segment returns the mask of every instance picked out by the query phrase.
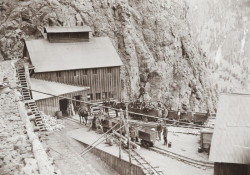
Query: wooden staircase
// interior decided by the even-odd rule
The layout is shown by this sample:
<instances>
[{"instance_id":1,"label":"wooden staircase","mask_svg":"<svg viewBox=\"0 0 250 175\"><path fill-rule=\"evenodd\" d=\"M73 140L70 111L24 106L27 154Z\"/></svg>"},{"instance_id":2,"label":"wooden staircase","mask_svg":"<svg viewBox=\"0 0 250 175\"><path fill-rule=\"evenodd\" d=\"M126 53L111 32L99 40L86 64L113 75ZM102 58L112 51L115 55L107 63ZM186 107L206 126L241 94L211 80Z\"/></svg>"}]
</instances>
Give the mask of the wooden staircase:
<instances>
[{"instance_id":1,"label":"wooden staircase","mask_svg":"<svg viewBox=\"0 0 250 175\"><path fill-rule=\"evenodd\" d=\"M39 131L46 131L46 129L43 121L40 114L38 107L37 107L35 102L32 98L32 95L29 89L28 84L26 80L25 71L23 68L17 70L17 74L19 81L21 85L21 93L24 99L25 104L28 105L29 109L31 109L33 115L35 115L35 125L39 127Z\"/></svg>"}]
</instances>

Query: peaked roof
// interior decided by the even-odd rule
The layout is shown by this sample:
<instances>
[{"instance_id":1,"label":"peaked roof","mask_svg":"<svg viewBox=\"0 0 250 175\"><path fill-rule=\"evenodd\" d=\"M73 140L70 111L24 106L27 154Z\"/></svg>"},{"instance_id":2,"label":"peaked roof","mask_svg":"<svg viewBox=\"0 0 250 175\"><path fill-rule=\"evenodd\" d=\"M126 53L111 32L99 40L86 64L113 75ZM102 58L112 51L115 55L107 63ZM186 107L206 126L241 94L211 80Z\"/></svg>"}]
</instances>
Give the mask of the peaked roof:
<instances>
[{"instance_id":1,"label":"peaked roof","mask_svg":"<svg viewBox=\"0 0 250 175\"><path fill-rule=\"evenodd\" d=\"M238 94L221 94L218 105L218 109L216 119L215 126L212 139L210 155L210 161L217 162L229 163L242 164L250 164L250 95Z\"/></svg>"},{"instance_id":2,"label":"peaked roof","mask_svg":"<svg viewBox=\"0 0 250 175\"><path fill-rule=\"evenodd\" d=\"M97 38L91 38L89 42L64 43L51 43L47 40L44 39L40 40L35 40L25 41L26 46L29 54L32 65L35 66L35 73L42 72L47 72L68 70L85 69L92 68L109 67L122 66L123 64L120 58L108 37L99 37Z\"/></svg>"},{"instance_id":3,"label":"peaked roof","mask_svg":"<svg viewBox=\"0 0 250 175\"><path fill-rule=\"evenodd\" d=\"M44 32L47 33L67 33L82 32L91 32L91 28L88 26L76 26L72 27L56 26L48 26L44 27Z\"/></svg>"},{"instance_id":4,"label":"peaked roof","mask_svg":"<svg viewBox=\"0 0 250 175\"><path fill-rule=\"evenodd\" d=\"M88 87L86 87L74 86L61 83L53 82L32 78L30 79L31 83L31 89L34 90L42 92L47 93L58 96L59 95L63 95L71 93L76 92L87 90L90 88ZM53 96L40 93L33 91L32 90L32 94L34 101L48 98L53 97Z\"/></svg>"}]
</instances>

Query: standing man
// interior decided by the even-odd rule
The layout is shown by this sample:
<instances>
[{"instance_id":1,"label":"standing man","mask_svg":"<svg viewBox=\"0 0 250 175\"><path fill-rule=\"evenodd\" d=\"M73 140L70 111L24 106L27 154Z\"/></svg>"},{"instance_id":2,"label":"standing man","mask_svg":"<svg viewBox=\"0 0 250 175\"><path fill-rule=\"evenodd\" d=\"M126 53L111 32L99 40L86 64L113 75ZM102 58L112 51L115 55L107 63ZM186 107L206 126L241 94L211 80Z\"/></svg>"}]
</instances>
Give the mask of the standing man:
<instances>
[{"instance_id":1,"label":"standing man","mask_svg":"<svg viewBox=\"0 0 250 175\"><path fill-rule=\"evenodd\" d=\"M158 117L161 118L162 118L162 111L163 107L162 109L163 106L160 100L158 100L157 103L156 108L158 112Z\"/></svg>"},{"instance_id":2,"label":"standing man","mask_svg":"<svg viewBox=\"0 0 250 175\"><path fill-rule=\"evenodd\" d=\"M145 88L141 85L140 84L139 94L138 98L141 99L139 98L144 97L145 92Z\"/></svg>"},{"instance_id":3,"label":"standing man","mask_svg":"<svg viewBox=\"0 0 250 175\"><path fill-rule=\"evenodd\" d=\"M72 101L70 99L68 106L68 114L71 118L72 114L74 117L75 113L74 108Z\"/></svg>"},{"instance_id":4,"label":"standing man","mask_svg":"<svg viewBox=\"0 0 250 175\"><path fill-rule=\"evenodd\" d=\"M168 116L168 109L165 107L164 106L162 113L163 120L164 119L166 119ZM164 120L164 122L165 126L167 122L165 121L167 120Z\"/></svg>"},{"instance_id":5,"label":"standing man","mask_svg":"<svg viewBox=\"0 0 250 175\"><path fill-rule=\"evenodd\" d=\"M159 121L159 122L156 129L158 133L159 140L161 140L162 126L161 121Z\"/></svg>"},{"instance_id":6,"label":"standing man","mask_svg":"<svg viewBox=\"0 0 250 175\"><path fill-rule=\"evenodd\" d=\"M168 141L167 143L167 139L168 131L167 126L164 126L163 129L163 135L164 141L164 145L167 145Z\"/></svg>"}]
</instances>

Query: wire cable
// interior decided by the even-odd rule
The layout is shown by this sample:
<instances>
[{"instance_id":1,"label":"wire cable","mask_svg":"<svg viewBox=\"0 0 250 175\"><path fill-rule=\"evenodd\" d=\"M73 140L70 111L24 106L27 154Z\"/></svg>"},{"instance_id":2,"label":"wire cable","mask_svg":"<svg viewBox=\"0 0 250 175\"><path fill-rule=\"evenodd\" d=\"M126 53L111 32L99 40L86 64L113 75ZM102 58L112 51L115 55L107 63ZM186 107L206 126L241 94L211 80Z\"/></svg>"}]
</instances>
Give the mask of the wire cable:
<instances>
[{"instance_id":1,"label":"wire cable","mask_svg":"<svg viewBox=\"0 0 250 175\"><path fill-rule=\"evenodd\" d=\"M84 150L79 154L81 155L82 154L91 147L93 146L91 145L93 145L97 142L103 137L107 135L107 133L108 133L119 124L119 122L117 123L106 132L103 134L102 135L101 137L100 137L90 145Z\"/></svg>"},{"instance_id":2,"label":"wire cable","mask_svg":"<svg viewBox=\"0 0 250 175\"><path fill-rule=\"evenodd\" d=\"M30 88L22 87L18 87L21 88L35 92L47 95L54 97L55 97L71 100L78 102L81 102L86 104L95 106L108 109L115 110L121 110L119 111L124 112L125 110L113 108L114 107L102 106L100 104L88 102L81 100L79 100L63 96L59 95L54 95L49 93L43 92L36 90L34 90ZM144 114L132 112L133 111L128 111L129 114L139 115L141 116L148 117L161 120L169 121L174 122L174 120L172 120L165 118L157 117ZM180 124L184 124L200 128L209 128L214 129L213 127L207 126L198 125L186 122L179 121L175 121L178 122ZM3 85L6 87L11 87L9 86Z\"/></svg>"},{"instance_id":3,"label":"wire cable","mask_svg":"<svg viewBox=\"0 0 250 175\"><path fill-rule=\"evenodd\" d=\"M99 143L93 146L88 150L83 153L79 154L82 156L83 156L95 147L103 142L105 139L103 140ZM123 124L121 127L114 131L115 132L126 126L128 124ZM113 132L107 136L106 139L112 136L114 133ZM119 121L118 123L120 123Z\"/></svg>"}]
</instances>

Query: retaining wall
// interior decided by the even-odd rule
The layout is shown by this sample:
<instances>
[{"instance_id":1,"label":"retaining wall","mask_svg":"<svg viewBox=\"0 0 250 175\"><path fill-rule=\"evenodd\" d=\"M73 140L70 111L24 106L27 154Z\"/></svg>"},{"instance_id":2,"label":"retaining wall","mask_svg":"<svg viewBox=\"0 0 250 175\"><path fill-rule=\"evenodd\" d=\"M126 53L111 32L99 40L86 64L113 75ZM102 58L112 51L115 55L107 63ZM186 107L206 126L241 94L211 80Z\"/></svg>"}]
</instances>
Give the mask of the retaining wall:
<instances>
[{"instance_id":1,"label":"retaining wall","mask_svg":"<svg viewBox=\"0 0 250 175\"><path fill-rule=\"evenodd\" d=\"M119 174L124 175L130 175L130 165L131 167L131 175L145 175L145 174L142 169L142 168L136 165L133 164L129 165L131 164L127 161L122 159L120 159L117 157L104 151L97 148L93 148L90 152L97 156L111 167L116 170ZM88 144L84 143L82 144L86 147L89 146Z\"/></svg>"}]
</instances>

